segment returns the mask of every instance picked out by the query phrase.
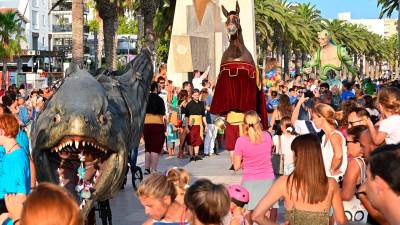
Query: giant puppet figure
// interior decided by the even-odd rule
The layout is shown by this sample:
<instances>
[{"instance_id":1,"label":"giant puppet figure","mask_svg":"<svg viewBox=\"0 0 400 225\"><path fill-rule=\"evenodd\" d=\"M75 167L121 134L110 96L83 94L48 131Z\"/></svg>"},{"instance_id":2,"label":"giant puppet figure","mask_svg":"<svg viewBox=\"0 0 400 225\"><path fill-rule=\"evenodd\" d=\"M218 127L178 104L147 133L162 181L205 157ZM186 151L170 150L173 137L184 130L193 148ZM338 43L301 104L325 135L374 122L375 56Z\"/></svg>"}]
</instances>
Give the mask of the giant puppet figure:
<instances>
[{"instance_id":1,"label":"giant puppet figure","mask_svg":"<svg viewBox=\"0 0 400 225\"><path fill-rule=\"evenodd\" d=\"M126 66L125 70L115 74L105 72L94 76L77 66L72 66L66 77L53 96L46 102L46 106L38 116L32 134L32 155L35 162L38 181L54 183L64 187L71 192L79 202L83 215L88 218L87 224L94 224L93 217L88 216L96 201L105 201L115 196L120 189L126 174L128 155L134 146L138 146L143 126L151 81L153 76L152 55L154 48L154 36L149 32L146 36L146 46L138 56Z\"/></svg>"},{"instance_id":2,"label":"giant puppet figure","mask_svg":"<svg viewBox=\"0 0 400 225\"><path fill-rule=\"evenodd\" d=\"M210 112L217 115L225 116L228 123L225 131L226 137L226 146L227 150L231 151L231 157L233 157L233 151L236 140L240 135L245 112L251 110L257 111L261 119L264 128L267 128L267 116L265 98L261 88L261 79L257 71L252 55L245 46L243 41L242 30L239 17L240 9L238 2L236 2L236 11L227 11L223 5L221 10L227 19L225 24L229 37L230 43L228 48L223 54L220 67L220 71L217 82L211 106Z\"/></svg>"},{"instance_id":3,"label":"giant puppet figure","mask_svg":"<svg viewBox=\"0 0 400 225\"><path fill-rule=\"evenodd\" d=\"M316 66L319 68L319 72L320 80L328 83L331 87L335 85L341 88L341 82L336 77L338 72L342 71L345 66L352 75L352 80L354 79L357 72L356 71L352 64L352 58L348 55L345 47L340 45L336 45L333 41L328 31L324 30L318 33L318 37L320 46L311 61L306 64L307 69L306 67L303 71L307 74L311 73L312 67Z\"/></svg>"}]
</instances>

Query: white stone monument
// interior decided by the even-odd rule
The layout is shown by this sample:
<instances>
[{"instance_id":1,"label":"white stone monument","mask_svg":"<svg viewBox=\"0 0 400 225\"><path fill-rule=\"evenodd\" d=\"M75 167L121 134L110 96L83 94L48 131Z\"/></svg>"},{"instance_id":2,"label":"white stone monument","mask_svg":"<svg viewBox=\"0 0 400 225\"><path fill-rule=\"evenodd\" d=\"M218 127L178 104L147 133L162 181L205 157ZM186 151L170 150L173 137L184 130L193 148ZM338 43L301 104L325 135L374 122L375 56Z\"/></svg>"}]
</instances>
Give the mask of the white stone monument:
<instances>
[{"instance_id":1,"label":"white stone monument","mask_svg":"<svg viewBox=\"0 0 400 225\"><path fill-rule=\"evenodd\" d=\"M235 11L236 0L177 0L174 18L167 66L168 68L167 77L172 80L177 87L183 82L188 80L188 73L194 70L205 71L208 65L212 65L209 75L209 79L216 81L219 71L220 62L223 53L228 46L229 42L225 27L225 23L226 19L221 10L221 4L229 11ZM240 7L240 14L242 30L245 45L256 61L255 21L254 8L254 0L238 0Z\"/></svg>"}]
</instances>

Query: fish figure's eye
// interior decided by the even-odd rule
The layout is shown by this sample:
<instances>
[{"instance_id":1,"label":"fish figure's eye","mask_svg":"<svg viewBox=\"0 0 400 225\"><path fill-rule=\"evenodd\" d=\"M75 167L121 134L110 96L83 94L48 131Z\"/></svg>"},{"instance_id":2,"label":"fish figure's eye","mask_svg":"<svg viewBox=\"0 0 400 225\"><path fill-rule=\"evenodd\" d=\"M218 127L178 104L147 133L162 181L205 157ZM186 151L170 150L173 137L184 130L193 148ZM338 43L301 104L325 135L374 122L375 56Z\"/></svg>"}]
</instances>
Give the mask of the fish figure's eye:
<instances>
[{"instance_id":1,"label":"fish figure's eye","mask_svg":"<svg viewBox=\"0 0 400 225\"><path fill-rule=\"evenodd\" d=\"M55 123L59 123L61 120L61 116L58 114L56 114L53 119L54 124Z\"/></svg>"},{"instance_id":2,"label":"fish figure's eye","mask_svg":"<svg viewBox=\"0 0 400 225\"><path fill-rule=\"evenodd\" d=\"M105 117L102 113L98 118L98 122L103 125L107 123L107 119L106 116Z\"/></svg>"}]
</instances>

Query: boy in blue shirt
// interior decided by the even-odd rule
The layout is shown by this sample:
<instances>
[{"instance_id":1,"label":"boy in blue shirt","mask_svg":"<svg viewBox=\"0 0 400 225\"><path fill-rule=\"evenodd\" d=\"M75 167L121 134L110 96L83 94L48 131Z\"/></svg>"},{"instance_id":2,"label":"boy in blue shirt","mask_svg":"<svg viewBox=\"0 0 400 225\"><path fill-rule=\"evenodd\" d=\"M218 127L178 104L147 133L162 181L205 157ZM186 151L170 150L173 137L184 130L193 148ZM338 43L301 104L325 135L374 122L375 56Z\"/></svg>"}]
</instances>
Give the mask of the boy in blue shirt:
<instances>
[{"instance_id":1,"label":"boy in blue shirt","mask_svg":"<svg viewBox=\"0 0 400 225\"><path fill-rule=\"evenodd\" d=\"M355 98L355 94L352 92L352 88L353 84L349 82L345 81L346 82L343 82L342 92L341 96L341 100L342 102L345 101L349 100L351 98Z\"/></svg>"}]
</instances>

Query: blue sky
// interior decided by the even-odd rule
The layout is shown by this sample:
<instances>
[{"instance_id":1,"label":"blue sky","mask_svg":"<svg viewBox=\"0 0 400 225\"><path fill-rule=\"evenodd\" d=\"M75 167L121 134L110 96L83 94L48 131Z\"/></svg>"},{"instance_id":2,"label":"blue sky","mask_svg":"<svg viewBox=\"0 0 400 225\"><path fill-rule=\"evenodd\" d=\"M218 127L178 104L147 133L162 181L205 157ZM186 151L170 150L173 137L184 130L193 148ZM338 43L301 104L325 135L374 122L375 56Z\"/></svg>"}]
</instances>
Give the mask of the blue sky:
<instances>
[{"instance_id":1,"label":"blue sky","mask_svg":"<svg viewBox=\"0 0 400 225\"><path fill-rule=\"evenodd\" d=\"M324 18L333 19L337 17L337 13L342 12L352 12L352 19L370 19L379 18L380 8L377 7L377 0L290 0L290 2L294 2L305 3L309 2L315 5L317 9L321 10L321 14ZM397 12L391 16L393 17L397 17Z\"/></svg>"}]
</instances>

